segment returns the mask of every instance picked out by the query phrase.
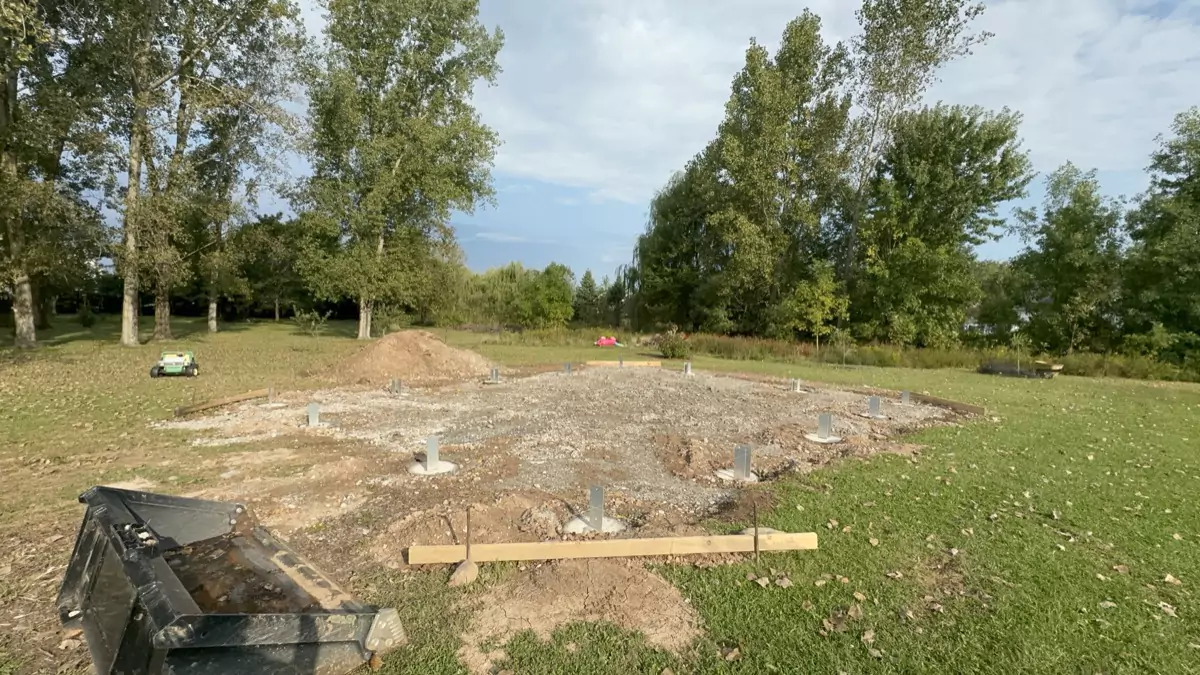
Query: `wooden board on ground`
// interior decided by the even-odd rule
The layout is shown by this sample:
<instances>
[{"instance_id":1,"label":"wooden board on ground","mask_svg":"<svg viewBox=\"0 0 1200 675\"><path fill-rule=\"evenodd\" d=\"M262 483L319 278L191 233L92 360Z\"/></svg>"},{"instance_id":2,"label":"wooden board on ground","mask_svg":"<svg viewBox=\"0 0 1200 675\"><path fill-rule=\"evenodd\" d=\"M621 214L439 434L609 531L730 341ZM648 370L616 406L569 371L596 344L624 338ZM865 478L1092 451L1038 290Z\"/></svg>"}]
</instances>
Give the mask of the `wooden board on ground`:
<instances>
[{"instance_id":1,"label":"wooden board on ground","mask_svg":"<svg viewBox=\"0 0 1200 675\"><path fill-rule=\"evenodd\" d=\"M240 402L257 398L268 398L272 393L270 389L261 389L208 401L187 406L177 407L174 412L176 417L183 416L208 409Z\"/></svg>"},{"instance_id":2,"label":"wooden board on ground","mask_svg":"<svg viewBox=\"0 0 1200 675\"><path fill-rule=\"evenodd\" d=\"M986 415L986 410L984 407L950 400L918 393L910 392L910 398L915 401L941 407L948 408L957 412L981 416Z\"/></svg>"},{"instance_id":3,"label":"wooden board on ground","mask_svg":"<svg viewBox=\"0 0 1200 675\"><path fill-rule=\"evenodd\" d=\"M737 553L753 552L755 548L755 536L746 534L733 535L695 536L630 539L614 539L486 544L471 544L471 558L475 562L542 560L580 558L629 557L672 555ZM818 546L817 533L771 533L758 536L758 551L816 550ZM412 565L421 564L454 563L465 559L465 545L439 545L435 546L413 546L407 549L407 562Z\"/></svg>"},{"instance_id":4,"label":"wooden board on ground","mask_svg":"<svg viewBox=\"0 0 1200 675\"><path fill-rule=\"evenodd\" d=\"M618 361L587 361L585 365L591 367L599 366L618 367L662 367L662 361L626 361L622 362Z\"/></svg>"}]
</instances>

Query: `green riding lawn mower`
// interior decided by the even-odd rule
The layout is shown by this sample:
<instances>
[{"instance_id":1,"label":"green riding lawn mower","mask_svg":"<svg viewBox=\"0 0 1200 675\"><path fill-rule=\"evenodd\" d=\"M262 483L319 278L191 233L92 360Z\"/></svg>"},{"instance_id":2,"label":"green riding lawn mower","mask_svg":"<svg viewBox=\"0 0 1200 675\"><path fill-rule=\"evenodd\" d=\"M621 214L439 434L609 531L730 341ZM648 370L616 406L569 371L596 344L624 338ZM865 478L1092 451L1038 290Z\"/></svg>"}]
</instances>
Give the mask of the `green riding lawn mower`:
<instances>
[{"instance_id":1,"label":"green riding lawn mower","mask_svg":"<svg viewBox=\"0 0 1200 675\"><path fill-rule=\"evenodd\" d=\"M193 351L185 352L162 352L159 361L150 369L150 377L155 378L165 376L182 376L193 377L199 375L199 369Z\"/></svg>"}]
</instances>

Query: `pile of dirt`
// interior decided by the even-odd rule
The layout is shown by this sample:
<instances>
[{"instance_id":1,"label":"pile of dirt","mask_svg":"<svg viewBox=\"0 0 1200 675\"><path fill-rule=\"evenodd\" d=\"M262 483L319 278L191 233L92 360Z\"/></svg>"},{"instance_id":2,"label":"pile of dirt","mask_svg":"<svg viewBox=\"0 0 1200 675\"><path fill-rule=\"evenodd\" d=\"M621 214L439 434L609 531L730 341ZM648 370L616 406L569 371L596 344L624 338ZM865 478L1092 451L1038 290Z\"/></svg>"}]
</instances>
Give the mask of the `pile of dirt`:
<instances>
[{"instance_id":1,"label":"pile of dirt","mask_svg":"<svg viewBox=\"0 0 1200 675\"><path fill-rule=\"evenodd\" d=\"M626 630L642 632L651 645L676 653L686 649L699 634L699 617L677 588L636 561L596 559L560 561L529 568L478 595L469 596L463 601L473 617L458 654L472 674L489 674L495 662L504 656L503 651L493 646L505 644L516 633L531 629L540 639L547 640L556 629L574 622L610 622Z\"/></svg>"},{"instance_id":2,"label":"pile of dirt","mask_svg":"<svg viewBox=\"0 0 1200 675\"><path fill-rule=\"evenodd\" d=\"M411 330L389 334L368 345L337 367L334 375L340 381L356 384L386 384L394 377L405 383L421 383L460 380L489 374L491 365L487 359L476 353L448 346L432 333L425 331Z\"/></svg>"}]
</instances>

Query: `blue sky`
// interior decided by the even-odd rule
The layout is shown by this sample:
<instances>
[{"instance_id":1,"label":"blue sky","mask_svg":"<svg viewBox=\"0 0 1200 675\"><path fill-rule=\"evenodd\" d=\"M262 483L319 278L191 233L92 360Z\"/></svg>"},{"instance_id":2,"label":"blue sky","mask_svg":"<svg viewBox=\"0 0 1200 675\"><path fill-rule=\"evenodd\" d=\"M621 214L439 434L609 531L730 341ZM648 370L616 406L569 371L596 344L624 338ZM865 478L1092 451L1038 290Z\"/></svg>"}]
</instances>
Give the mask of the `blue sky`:
<instances>
[{"instance_id":1,"label":"blue sky","mask_svg":"<svg viewBox=\"0 0 1200 675\"><path fill-rule=\"evenodd\" d=\"M827 40L848 40L856 30L853 0L529 0L481 0L481 21L504 30L507 42L499 58L504 71L494 87L478 89L474 102L482 117L502 138L493 172L497 203L453 220L470 267L478 270L516 260L538 268L554 260L602 276L628 260L634 240L644 227L649 199L659 187L714 135L733 78L752 36L773 50L786 23L807 6L823 18ZM1096 168L1107 193L1133 196L1146 186L1144 171L1156 135L1167 130L1174 115L1200 101L1200 0L991 0L976 27L996 34L987 45L946 69L927 100L1011 108L1024 114L1022 134L1036 169L1043 174L1069 160L1084 168ZM1019 251L1020 242L1008 238L980 248L982 257L1005 258ZM311 33L323 26L316 0L300 0ZM1037 204L1041 199L1040 179L1022 204Z\"/></svg>"}]
</instances>

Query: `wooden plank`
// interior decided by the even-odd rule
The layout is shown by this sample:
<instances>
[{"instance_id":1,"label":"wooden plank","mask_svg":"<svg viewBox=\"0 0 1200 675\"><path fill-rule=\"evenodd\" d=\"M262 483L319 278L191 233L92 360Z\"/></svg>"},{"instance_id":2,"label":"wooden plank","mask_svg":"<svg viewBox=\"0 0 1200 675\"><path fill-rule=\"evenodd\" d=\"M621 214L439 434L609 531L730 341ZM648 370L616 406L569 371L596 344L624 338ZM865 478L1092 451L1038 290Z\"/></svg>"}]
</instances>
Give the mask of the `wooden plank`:
<instances>
[{"instance_id":1,"label":"wooden plank","mask_svg":"<svg viewBox=\"0 0 1200 675\"><path fill-rule=\"evenodd\" d=\"M542 560L581 558L629 557L753 552L755 547L755 536L729 535L620 539L487 544L473 543L471 549L472 559L476 562ZM465 545L440 545L436 546L413 546L407 549L407 564L455 563L465 559ZM817 533L771 533L758 536L760 551L816 550L818 546Z\"/></svg>"},{"instance_id":2,"label":"wooden plank","mask_svg":"<svg viewBox=\"0 0 1200 675\"><path fill-rule=\"evenodd\" d=\"M915 401L937 406L944 407L962 413L982 416L986 415L986 410L983 406L978 406L913 392L910 392L910 398Z\"/></svg>"},{"instance_id":3,"label":"wooden plank","mask_svg":"<svg viewBox=\"0 0 1200 675\"><path fill-rule=\"evenodd\" d=\"M662 367L662 361L623 361L623 367ZM591 367L598 366L621 367L622 363L618 361L586 361L585 365Z\"/></svg>"},{"instance_id":4,"label":"wooden plank","mask_svg":"<svg viewBox=\"0 0 1200 675\"><path fill-rule=\"evenodd\" d=\"M272 393L271 389L261 389L208 401L188 406L177 407L174 412L175 416L183 416L208 409L222 406L257 398L266 398L270 397Z\"/></svg>"}]
</instances>

